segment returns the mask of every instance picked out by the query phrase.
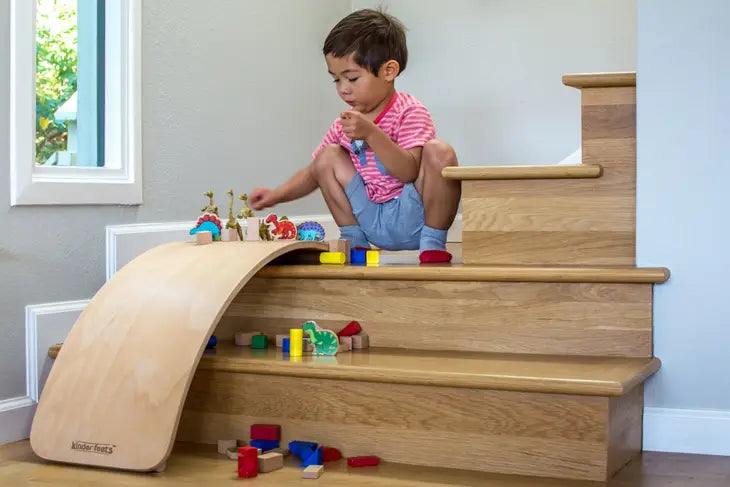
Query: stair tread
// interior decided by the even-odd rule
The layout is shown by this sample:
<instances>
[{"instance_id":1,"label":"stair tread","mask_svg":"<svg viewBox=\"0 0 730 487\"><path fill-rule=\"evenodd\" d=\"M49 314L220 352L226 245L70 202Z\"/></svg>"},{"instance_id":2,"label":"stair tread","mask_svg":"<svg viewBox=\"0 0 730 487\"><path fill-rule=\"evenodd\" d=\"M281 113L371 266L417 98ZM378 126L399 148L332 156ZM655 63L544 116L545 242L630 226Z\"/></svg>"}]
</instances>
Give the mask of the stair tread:
<instances>
[{"instance_id":1,"label":"stair tread","mask_svg":"<svg viewBox=\"0 0 730 487\"><path fill-rule=\"evenodd\" d=\"M495 180L518 179L561 179L594 178L600 177L602 173L602 167L597 164L577 164L575 165L553 165L497 166L469 166L447 167L442 170L443 178L457 180Z\"/></svg>"},{"instance_id":2,"label":"stair tread","mask_svg":"<svg viewBox=\"0 0 730 487\"><path fill-rule=\"evenodd\" d=\"M282 355L280 349L273 348L258 350L223 343L214 351L205 353L198 369L234 372L393 383L484 389L495 389L530 392L560 393L584 395L613 396L624 394L659 369L660 361L656 358L577 357L442 351L430 351L384 348L374 348L364 351L342 352L335 356L316 356L308 355L295 359Z\"/></svg>"},{"instance_id":3,"label":"stair tread","mask_svg":"<svg viewBox=\"0 0 730 487\"><path fill-rule=\"evenodd\" d=\"M585 73L567 74L562 77L563 82L565 85L577 88L593 88L616 87L631 87L636 86L636 72L609 72L605 73Z\"/></svg>"},{"instance_id":4,"label":"stair tread","mask_svg":"<svg viewBox=\"0 0 730 487\"><path fill-rule=\"evenodd\" d=\"M258 272L257 277L276 278L325 279L401 280L477 281L538 282L648 283L664 283L669 277L669 270L665 268L650 268L595 266L547 266L439 264L417 265L386 264L378 266L328 265L269 265Z\"/></svg>"}]
</instances>

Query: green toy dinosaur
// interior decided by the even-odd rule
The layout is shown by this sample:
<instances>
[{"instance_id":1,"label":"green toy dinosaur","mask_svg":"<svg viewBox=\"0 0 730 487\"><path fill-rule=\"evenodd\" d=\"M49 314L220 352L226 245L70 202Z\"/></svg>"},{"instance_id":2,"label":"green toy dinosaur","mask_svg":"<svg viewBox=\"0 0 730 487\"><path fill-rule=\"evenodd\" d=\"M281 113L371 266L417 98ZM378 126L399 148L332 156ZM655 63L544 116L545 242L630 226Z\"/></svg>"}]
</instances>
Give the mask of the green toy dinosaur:
<instances>
[{"instance_id":1,"label":"green toy dinosaur","mask_svg":"<svg viewBox=\"0 0 730 487\"><path fill-rule=\"evenodd\" d=\"M330 330L321 329L314 321L308 321L302 325L302 329L310 336L310 343L312 343L314 347L313 355L334 355L337 353L339 346L339 341L336 333Z\"/></svg>"},{"instance_id":2,"label":"green toy dinosaur","mask_svg":"<svg viewBox=\"0 0 730 487\"><path fill-rule=\"evenodd\" d=\"M233 206L234 194L232 189L228 189L227 194L229 195L228 218L226 225L226 229L233 229L237 231L238 239L242 241L243 239L242 229L237 219L233 217L233 213L232 206Z\"/></svg>"}]
</instances>

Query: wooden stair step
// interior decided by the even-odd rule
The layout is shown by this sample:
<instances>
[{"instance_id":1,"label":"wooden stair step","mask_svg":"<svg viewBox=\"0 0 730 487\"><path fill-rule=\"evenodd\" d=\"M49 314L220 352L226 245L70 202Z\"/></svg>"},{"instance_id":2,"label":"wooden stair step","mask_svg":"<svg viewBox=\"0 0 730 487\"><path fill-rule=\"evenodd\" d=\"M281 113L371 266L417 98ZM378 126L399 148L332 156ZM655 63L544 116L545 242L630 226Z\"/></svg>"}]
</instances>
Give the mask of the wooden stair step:
<instances>
[{"instance_id":1,"label":"wooden stair step","mask_svg":"<svg viewBox=\"0 0 730 487\"><path fill-rule=\"evenodd\" d=\"M617 283L662 283L669 279L669 269L660 267L654 268L620 267L610 266L550 266L432 264L416 266L396 265L368 266L288 265L271 265L263 268L256 276L262 278L341 279L372 280L455 281L508 282L532 282Z\"/></svg>"},{"instance_id":2,"label":"wooden stair step","mask_svg":"<svg viewBox=\"0 0 730 487\"><path fill-rule=\"evenodd\" d=\"M602 166L598 164L579 164L573 165L495 166L469 166L447 167L442 170L442 176L447 179L458 180L501 180L524 179L570 179L597 178L602 175Z\"/></svg>"},{"instance_id":3,"label":"wooden stair step","mask_svg":"<svg viewBox=\"0 0 730 487\"><path fill-rule=\"evenodd\" d=\"M601 396L620 396L639 384L659 369L660 361L656 358L572 357L438 351L373 348L366 351L345 352L332 356L316 356L310 355L294 358L282 354L281 349L271 348L261 350L224 343L203 355L197 370L326 379L480 389ZM54 345L49 350L49 356L56 357L62 345Z\"/></svg>"}]
</instances>

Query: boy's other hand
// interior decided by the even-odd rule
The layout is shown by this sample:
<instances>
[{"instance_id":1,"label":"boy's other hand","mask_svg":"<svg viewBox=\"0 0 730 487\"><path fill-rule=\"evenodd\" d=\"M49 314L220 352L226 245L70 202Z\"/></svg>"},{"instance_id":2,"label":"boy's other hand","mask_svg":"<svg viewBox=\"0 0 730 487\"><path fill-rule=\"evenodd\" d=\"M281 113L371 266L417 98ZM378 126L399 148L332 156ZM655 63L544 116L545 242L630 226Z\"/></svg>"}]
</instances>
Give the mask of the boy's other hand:
<instances>
[{"instance_id":1,"label":"boy's other hand","mask_svg":"<svg viewBox=\"0 0 730 487\"><path fill-rule=\"evenodd\" d=\"M341 120L340 120L343 132L346 136L352 140L366 140L376 127L376 125L371 121L367 119L359 112L352 110L348 110L340 113Z\"/></svg>"},{"instance_id":2,"label":"boy's other hand","mask_svg":"<svg viewBox=\"0 0 730 487\"><path fill-rule=\"evenodd\" d=\"M266 188L262 187L258 187L253 190L249 195L249 203L251 208L255 210L260 210L268 208L274 206L276 203L273 190Z\"/></svg>"}]
</instances>

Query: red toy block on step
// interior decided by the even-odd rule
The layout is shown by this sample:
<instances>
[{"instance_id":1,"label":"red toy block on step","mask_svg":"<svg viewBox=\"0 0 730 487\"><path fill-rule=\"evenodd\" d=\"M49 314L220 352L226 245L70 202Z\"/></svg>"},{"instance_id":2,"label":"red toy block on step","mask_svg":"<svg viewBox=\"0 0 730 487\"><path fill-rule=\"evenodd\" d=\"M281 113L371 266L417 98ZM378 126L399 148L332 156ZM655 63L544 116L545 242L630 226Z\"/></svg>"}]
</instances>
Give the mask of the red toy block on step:
<instances>
[{"instance_id":1,"label":"red toy block on step","mask_svg":"<svg viewBox=\"0 0 730 487\"><path fill-rule=\"evenodd\" d=\"M350 467L356 467L375 466L379 464L380 460L377 456L361 456L357 457L351 457L347 458L347 462Z\"/></svg>"},{"instance_id":2,"label":"red toy block on step","mask_svg":"<svg viewBox=\"0 0 730 487\"><path fill-rule=\"evenodd\" d=\"M355 335L361 331L362 329L360 325L357 321L352 321L347 325L339 332L337 334L338 337L343 337Z\"/></svg>"},{"instance_id":3,"label":"red toy block on step","mask_svg":"<svg viewBox=\"0 0 730 487\"><path fill-rule=\"evenodd\" d=\"M265 424L253 424L250 428L250 434L251 440L270 440L279 441L281 437L281 425Z\"/></svg>"},{"instance_id":4,"label":"red toy block on step","mask_svg":"<svg viewBox=\"0 0 730 487\"><path fill-rule=\"evenodd\" d=\"M331 447L323 446L322 457L322 462L336 461L342 458L341 452L337 449Z\"/></svg>"},{"instance_id":5,"label":"red toy block on step","mask_svg":"<svg viewBox=\"0 0 730 487\"><path fill-rule=\"evenodd\" d=\"M239 454L238 461L238 476L241 478L250 478L258 476L258 449L253 447L245 446L238 449Z\"/></svg>"}]
</instances>

